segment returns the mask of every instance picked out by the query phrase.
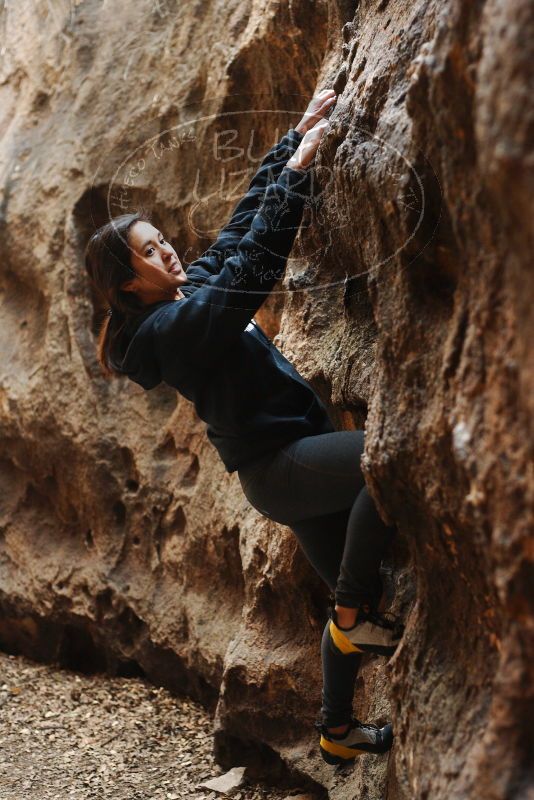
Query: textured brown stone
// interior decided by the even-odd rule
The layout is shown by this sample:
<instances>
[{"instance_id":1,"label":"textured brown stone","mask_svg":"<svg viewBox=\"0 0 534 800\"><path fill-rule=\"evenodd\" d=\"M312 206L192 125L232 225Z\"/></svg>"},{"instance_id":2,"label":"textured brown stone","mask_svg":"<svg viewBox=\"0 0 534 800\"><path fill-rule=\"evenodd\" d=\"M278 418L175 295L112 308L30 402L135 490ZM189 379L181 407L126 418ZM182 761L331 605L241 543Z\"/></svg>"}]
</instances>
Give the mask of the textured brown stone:
<instances>
[{"instance_id":1,"label":"textured brown stone","mask_svg":"<svg viewBox=\"0 0 534 800\"><path fill-rule=\"evenodd\" d=\"M0 13L4 35L0 85L1 177L0 366L0 640L4 647L78 668L137 674L200 698L214 711L218 759L230 769L242 757L275 775L282 765L328 788L332 797L524 800L529 790L533 706L532 589L534 350L532 255L534 11L528 0L378 2L205 3L192 5L167 1L114 2L5 3ZM216 133L235 126L240 147L255 133L252 151L231 162L233 171L248 168L301 114L315 89L334 85L340 97L316 161L323 193L317 216L297 241L286 279L257 315L271 336L328 403L338 428L366 427L365 474L382 515L400 529L393 557L396 591L393 609L408 618L403 644L389 663L369 658L357 681L355 710L362 719L393 720L396 737L390 756L361 758L353 772L339 779L318 757L313 720L320 704L321 674L319 643L325 619L326 588L307 564L290 530L259 516L243 497L237 476L225 472L190 404L165 386L148 393L124 379L109 383L100 376L95 353L98 305L87 283L81 256L88 233L122 208L146 204L187 263L208 244L238 199L221 191L221 164L212 155ZM195 135L191 141L171 139L185 122ZM136 170L135 186L125 190L125 167Z\"/></svg>"}]
</instances>

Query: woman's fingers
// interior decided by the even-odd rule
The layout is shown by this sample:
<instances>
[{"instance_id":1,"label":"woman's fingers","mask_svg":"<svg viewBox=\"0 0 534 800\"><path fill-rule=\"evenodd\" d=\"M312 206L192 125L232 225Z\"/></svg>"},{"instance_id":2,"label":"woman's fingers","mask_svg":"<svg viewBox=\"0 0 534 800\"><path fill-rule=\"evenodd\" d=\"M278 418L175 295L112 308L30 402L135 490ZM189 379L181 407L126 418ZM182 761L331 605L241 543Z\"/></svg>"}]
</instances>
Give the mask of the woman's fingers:
<instances>
[{"instance_id":1,"label":"woman's fingers","mask_svg":"<svg viewBox=\"0 0 534 800\"><path fill-rule=\"evenodd\" d=\"M306 133L304 139L314 141L318 138L320 139L324 133L326 129L331 125L328 119L321 119Z\"/></svg>"},{"instance_id":2,"label":"woman's fingers","mask_svg":"<svg viewBox=\"0 0 534 800\"><path fill-rule=\"evenodd\" d=\"M327 111L333 106L337 99L336 95L328 97L312 112L306 112L305 117L309 128L322 118Z\"/></svg>"},{"instance_id":3,"label":"woman's fingers","mask_svg":"<svg viewBox=\"0 0 534 800\"><path fill-rule=\"evenodd\" d=\"M324 99L319 107L318 111L322 109L327 106L331 105L332 103L336 101L337 97L335 94L334 96L330 96Z\"/></svg>"},{"instance_id":4,"label":"woman's fingers","mask_svg":"<svg viewBox=\"0 0 534 800\"><path fill-rule=\"evenodd\" d=\"M317 111L324 105L332 101L336 96L333 90L329 91L323 95L321 94L316 97L312 102L308 108L308 111L311 111L313 113Z\"/></svg>"},{"instance_id":5,"label":"woman's fingers","mask_svg":"<svg viewBox=\"0 0 534 800\"><path fill-rule=\"evenodd\" d=\"M333 89L328 89L318 94L312 103L316 106L321 106L332 99L332 97L335 97L335 93Z\"/></svg>"},{"instance_id":6,"label":"woman's fingers","mask_svg":"<svg viewBox=\"0 0 534 800\"><path fill-rule=\"evenodd\" d=\"M321 111L322 111L328 108L333 105L336 101L338 96L334 96L329 98L325 101L321 107Z\"/></svg>"},{"instance_id":7,"label":"woman's fingers","mask_svg":"<svg viewBox=\"0 0 534 800\"><path fill-rule=\"evenodd\" d=\"M308 133L311 133L321 128L329 125L330 123L328 119L326 118L321 118L321 119L317 121Z\"/></svg>"},{"instance_id":8,"label":"woman's fingers","mask_svg":"<svg viewBox=\"0 0 534 800\"><path fill-rule=\"evenodd\" d=\"M324 116L336 101L337 97L333 89L325 89L316 96L310 104L303 120L299 125L301 131L304 135L302 141L292 157L288 162L288 167L305 168L311 163L318 148L321 138L330 125L329 120Z\"/></svg>"},{"instance_id":9,"label":"woman's fingers","mask_svg":"<svg viewBox=\"0 0 534 800\"><path fill-rule=\"evenodd\" d=\"M314 124L330 110L336 101L337 97L333 88L324 89L315 95L310 102L305 112L302 119L296 127L299 132L304 133L308 131Z\"/></svg>"}]
</instances>

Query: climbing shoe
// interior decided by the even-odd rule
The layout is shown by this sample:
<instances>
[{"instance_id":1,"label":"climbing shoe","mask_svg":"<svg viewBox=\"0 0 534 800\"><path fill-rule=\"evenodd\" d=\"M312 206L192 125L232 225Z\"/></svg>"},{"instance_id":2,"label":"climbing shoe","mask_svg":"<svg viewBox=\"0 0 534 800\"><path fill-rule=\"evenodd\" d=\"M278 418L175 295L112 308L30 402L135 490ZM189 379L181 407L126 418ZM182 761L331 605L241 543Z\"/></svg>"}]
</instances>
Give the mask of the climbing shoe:
<instances>
[{"instance_id":1,"label":"climbing shoe","mask_svg":"<svg viewBox=\"0 0 534 800\"><path fill-rule=\"evenodd\" d=\"M359 755L366 753L380 754L387 751L392 747L393 735L392 724L388 723L382 727L372 724L365 724L359 721L356 717L352 716L347 731L342 734L336 734L330 733L325 724L318 720L314 724L321 734L320 743L320 751L323 758L328 764L335 765L348 763Z\"/></svg>"},{"instance_id":2,"label":"climbing shoe","mask_svg":"<svg viewBox=\"0 0 534 800\"><path fill-rule=\"evenodd\" d=\"M356 622L352 627L347 629L339 627L336 611L334 607L329 607L330 617L329 629L331 638L335 646L344 654L356 652L371 653L390 656L394 653L404 631L404 626L397 617L390 612L379 612L373 609L367 604L362 604L357 610Z\"/></svg>"}]
</instances>

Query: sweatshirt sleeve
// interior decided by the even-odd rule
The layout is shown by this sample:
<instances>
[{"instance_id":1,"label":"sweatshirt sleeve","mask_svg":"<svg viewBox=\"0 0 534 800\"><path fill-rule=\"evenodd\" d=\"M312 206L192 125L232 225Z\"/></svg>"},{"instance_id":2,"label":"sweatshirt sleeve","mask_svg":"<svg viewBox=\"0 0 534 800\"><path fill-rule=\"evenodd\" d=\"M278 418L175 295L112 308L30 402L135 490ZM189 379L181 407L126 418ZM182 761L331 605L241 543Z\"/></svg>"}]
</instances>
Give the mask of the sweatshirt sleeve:
<instances>
[{"instance_id":1,"label":"sweatshirt sleeve","mask_svg":"<svg viewBox=\"0 0 534 800\"><path fill-rule=\"evenodd\" d=\"M187 363L193 361L201 368L222 357L236 341L278 280L283 276L290 251L299 228L305 203L311 197L312 185L311 166L304 170L297 170L285 167L276 182L270 184L246 234L241 238L235 253L227 257L219 273L212 275L188 297L168 303L157 316L153 324L153 338L155 353L164 381L175 386L177 377Z\"/></svg>"},{"instance_id":2,"label":"sweatshirt sleeve","mask_svg":"<svg viewBox=\"0 0 534 800\"><path fill-rule=\"evenodd\" d=\"M295 152L304 135L291 128L267 153L250 183L246 193L236 205L227 224L221 229L215 242L197 259L189 264L186 270L189 279L194 280L196 274L204 270L211 274L217 274L223 266L225 257L235 252L240 241L250 228L252 221L262 199L266 188L271 183L276 182L288 160Z\"/></svg>"}]
</instances>

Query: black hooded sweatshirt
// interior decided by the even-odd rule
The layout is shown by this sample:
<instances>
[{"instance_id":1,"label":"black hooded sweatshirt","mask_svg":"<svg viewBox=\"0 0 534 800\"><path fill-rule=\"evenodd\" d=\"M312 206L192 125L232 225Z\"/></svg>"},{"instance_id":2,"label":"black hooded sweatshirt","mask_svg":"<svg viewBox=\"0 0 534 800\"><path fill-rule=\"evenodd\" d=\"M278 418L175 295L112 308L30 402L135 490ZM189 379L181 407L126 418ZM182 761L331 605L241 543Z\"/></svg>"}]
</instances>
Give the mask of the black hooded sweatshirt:
<instances>
[{"instance_id":1,"label":"black hooded sweatshirt","mask_svg":"<svg viewBox=\"0 0 534 800\"><path fill-rule=\"evenodd\" d=\"M142 313L128 320L120 354L112 359L116 368L147 390L163 382L175 388L194 404L198 416L207 423L206 432L229 473L297 438L335 430L323 404L311 386L282 354L252 317L283 274L302 216L304 204L311 199L312 169L294 170L285 165L303 137L291 128L264 158L247 191L234 210L229 223L221 230L216 241L186 269L188 282L180 287L185 297L179 300L161 301L146 306Z\"/></svg>"}]
</instances>

